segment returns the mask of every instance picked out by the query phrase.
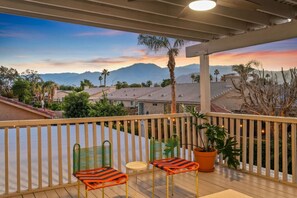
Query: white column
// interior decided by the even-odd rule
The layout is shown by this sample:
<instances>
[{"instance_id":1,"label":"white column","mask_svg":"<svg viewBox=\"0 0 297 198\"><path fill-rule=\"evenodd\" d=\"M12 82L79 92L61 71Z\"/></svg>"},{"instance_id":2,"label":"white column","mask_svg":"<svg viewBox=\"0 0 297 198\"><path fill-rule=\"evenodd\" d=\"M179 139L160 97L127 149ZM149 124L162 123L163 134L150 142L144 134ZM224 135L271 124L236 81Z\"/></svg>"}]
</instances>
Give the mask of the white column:
<instances>
[{"instance_id":1,"label":"white column","mask_svg":"<svg viewBox=\"0 0 297 198\"><path fill-rule=\"evenodd\" d=\"M200 101L201 111L202 113L206 113L211 111L211 105L210 84L209 62L209 56L207 55L201 55L200 58Z\"/></svg>"}]
</instances>

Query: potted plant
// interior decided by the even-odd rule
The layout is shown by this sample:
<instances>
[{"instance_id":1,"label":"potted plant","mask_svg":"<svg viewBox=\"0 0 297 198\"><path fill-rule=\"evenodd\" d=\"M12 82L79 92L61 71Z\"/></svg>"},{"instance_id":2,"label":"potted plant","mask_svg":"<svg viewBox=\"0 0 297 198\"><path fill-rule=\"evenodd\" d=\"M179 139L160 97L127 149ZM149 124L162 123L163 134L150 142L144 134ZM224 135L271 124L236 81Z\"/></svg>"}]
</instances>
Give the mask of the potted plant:
<instances>
[{"instance_id":1,"label":"potted plant","mask_svg":"<svg viewBox=\"0 0 297 198\"><path fill-rule=\"evenodd\" d=\"M199 162L200 168L199 166L199 171L206 172L210 172L214 171L214 165L217 154L222 154L224 160L226 160L228 167L235 168L236 170L239 163L239 159L235 158L241 154L241 150L235 147L238 144L234 137L230 137L227 132L226 129L217 125L213 125L207 122L206 115L202 114L191 108L187 108L187 112L191 113L191 115L197 118L204 120L205 122L201 124L194 124L197 130L198 136L202 145L196 146L194 150L195 161ZM205 132L206 140L203 139L203 131Z\"/></svg>"}]
</instances>

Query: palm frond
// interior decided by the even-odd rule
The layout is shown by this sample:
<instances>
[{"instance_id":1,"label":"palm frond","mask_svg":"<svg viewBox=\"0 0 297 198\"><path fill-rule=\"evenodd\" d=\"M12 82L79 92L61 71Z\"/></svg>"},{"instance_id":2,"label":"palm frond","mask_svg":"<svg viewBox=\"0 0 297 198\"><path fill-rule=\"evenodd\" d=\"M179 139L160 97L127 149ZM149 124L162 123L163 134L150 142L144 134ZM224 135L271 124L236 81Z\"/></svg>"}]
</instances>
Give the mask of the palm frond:
<instances>
[{"instance_id":1,"label":"palm frond","mask_svg":"<svg viewBox=\"0 0 297 198\"><path fill-rule=\"evenodd\" d=\"M173 45L174 48L179 48L183 47L186 41L182 39L176 39Z\"/></svg>"},{"instance_id":2,"label":"palm frond","mask_svg":"<svg viewBox=\"0 0 297 198\"><path fill-rule=\"evenodd\" d=\"M154 36L152 35L140 34L138 37L138 44L141 45L146 45L150 50L154 50L156 52L162 49L163 48L170 49L170 44L169 40L165 37Z\"/></svg>"}]
</instances>

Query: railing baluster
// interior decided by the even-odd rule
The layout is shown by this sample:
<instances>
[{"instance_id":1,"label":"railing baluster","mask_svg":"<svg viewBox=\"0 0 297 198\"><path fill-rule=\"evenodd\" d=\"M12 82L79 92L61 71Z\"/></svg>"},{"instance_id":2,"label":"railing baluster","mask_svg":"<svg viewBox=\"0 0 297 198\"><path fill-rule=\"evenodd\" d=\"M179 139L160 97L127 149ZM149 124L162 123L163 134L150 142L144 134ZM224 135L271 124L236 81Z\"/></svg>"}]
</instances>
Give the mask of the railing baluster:
<instances>
[{"instance_id":1,"label":"railing baluster","mask_svg":"<svg viewBox=\"0 0 297 198\"><path fill-rule=\"evenodd\" d=\"M101 131L101 142L102 144L104 140L105 142L105 126L103 120L101 123L100 121Z\"/></svg>"},{"instance_id":2,"label":"railing baluster","mask_svg":"<svg viewBox=\"0 0 297 198\"><path fill-rule=\"evenodd\" d=\"M282 180L286 182L288 179L288 164L287 153L288 155L287 146L287 142L288 138L287 133L288 133L287 128L287 123L282 123L282 177L283 175Z\"/></svg>"},{"instance_id":3,"label":"railing baluster","mask_svg":"<svg viewBox=\"0 0 297 198\"><path fill-rule=\"evenodd\" d=\"M254 171L254 167L253 169L254 163L254 122L255 122L254 120L250 120L249 127L249 172L253 173Z\"/></svg>"},{"instance_id":4,"label":"railing baluster","mask_svg":"<svg viewBox=\"0 0 297 198\"><path fill-rule=\"evenodd\" d=\"M8 148L9 150L8 139L8 129L6 126L4 134L4 138L5 154L5 194L9 194L9 152Z\"/></svg>"},{"instance_id":5,"label":"railing baluster","mask_svg":"<svg viewBox=\"0 0 297 198\"><path fill-rule=\"evenodd\" d=\"M221 127L224 127L223 123L223 119L221 117L217 118L219 119L219 123L217 124ZM219 164L222 165L223 163L223 156L220 152L219 157ZM216 119L212 122L216 123L216 120L218 119Z\"/></svg>"},{"instance_id":6,"label":"railing baluster","mask_svg":"<svg viewBox=\"0 0 297 198\"><path fill-rule=\"evenodd\" d=\"M169 130L170 134L170 138L173 134L174 132L173 124L173 120L174 118L173 117L168 119L170 119L170 132Z\"/></svg>"},{"instance_id":7,"label":"railing baluster","mask_svg":"<svg viewBox=\"0 0 297 198\"><path fill-rule=\"evenodd\" d=\"M149 143L148 128L148 121L146 118L145 123L145 127L144 125L145 133L145 147L146 149L145 148L146 158L146 162L149 163Z\"/></svg>"},{"instance_id":8,"label":"railing baluster","mask_svg":"<svg viewBox=\"0 0 297 198\"><path fill-rule=\"evenodd\" d=\"M75 129L76 133L76 143L80 144L80 134L79 125L77 122L75 125L76 127L76 131Z\"/></svg>"},{"instance_id":9,"label":"railing baluster","mask_svg":"<svg viewBox=\"0 0 297 198\"><path fill-rule=\"evenodd\" d=\"M244 119L242 125L242 169L245 170L246 170L247 153L247 121L248 120Z\"/></svg>"},{"instance_id":10,"label":"railing baluster","mask_svg":"<svg viewBox=\"0 0 297 198\"><path fill-rule=\"evenodd\" d=\"M157 138L156 137L155 124L155 119L151 119L151 137Z\"/></svg>"},{"instance_id":11,"label":"railing baluster","mask_svg":"<svg viewBox=\"0 0 297 198\"><path fill-rule=\"evenodd\" d=\"M93 122L92 125L92 130L93 142L93 146L96 147L97 145L97 133L96 122ZM94 150L94 167L98 167L98 160L97 156L98 158L97 152L98 151Z\"/></svg>"},{"instance_id":12,"label":"railing baluster","mask_svg":"<svg viewBox=\"0 0 297 198\"><path fill-rule=\"evenodd\" d=\"M265 147L266 153L265 159L266 161L266 166L265 164L266 170L266 176L269 177L270 177L270 168L271 170L270 161L270 152L271 154L270 149L271 145L270 144L271 137L270 122L265 122L265 138L266 142L265 140L266 149Z\"/></svg>"},{"instance_id":13,"label":"railing baluster","mask_svg":"<svg viewBox=\"0 0 297 198\"><path fill-rule=\"evenodd\" d=\"M41 190L42 186L42 142L41 131L41 127L39 124L37 128L38 129L37 133L39 134L37 134L38 138L38 188L40 188Z\"/></svg>"},{"instance_id":14,"label":"railing baluster","mask_svg":"<svg viewBox=\"0 0 297 198\"><path fill-rule=\"evenodd\" d=\"M48 137L47 135L48 141L48 186L51 187L52 185L52 140L51 129L51 125L47 125L47 131Z\"/></svg>"},{"instance_id":15,"label":"railing baluster","mask_svg":"<svg viewBox=\"0 0 297 198\"><path fill-rule=\"evenodd\" d=\"M193 118L192 116L192 135L193 145L192 149L194 150L194 149L197 145L197 135L195 123L196 125L197 121L194 116Z\"/></svg>"},{"instance_id":16,"label":"railing baluster","mask_svg":"<svg viewBox=\"0 0 297 198\"><path fill-rule=\"evenodd\" d=\"M112 129L113 125L113 123L114 122L110 121L108 123L109 136L109 140L112 146L112 150L114 150L113 147L114 149L113 140L113 127ZM111 156L111 160L112 158L111 163L111 167L115 166L114 165L114 156L112 151Z\"/></svg>"},{"instance_id":17,"label":"railing baluster","mask_svg":"<svg viewBox=\"0 0 297 198\"><path fill-rule=\"evenodd\" d=\"M236 148L238 148L239 150L241 143L240 139L241 133L241 126L240 128L241 124L241 120L240 119L236 119L236 139L237 143ZM239 160L240 160L240 156L235 157Z\"/></svg>"},{"instance_id":18,"label":"railing baluster","mask_svg":"<svg viewBox=\"0 0 297 198\"><path fill-rule=\"evenodd\" d=\"M181 128L182 132L182 158L185 158L185 143L186 145L185 140L185 119L183 116L181 119L181 123L182 127L181 125L182 130Z\"/></svg>"},{"instance_id":19,"label":"railing baluster","mask_svg":"<svg viewBox=\"0 0 297 198\"><path fill-rule=\"evenodd\" d=\"M132 141L132 161L136 161L136 156L135 141L135 125L134 120L131 120L131 129L132 137L131 135Z\"/></svg>"},{"instance_id":20,"label":"railing baluster","mask_svg":"<svg viewBox=\"0 0 297 198\"><path fill-rule=\"evenodd\" d=\"M176 118L175 120L176 124L176 133L179 137L180 138L181 138L180 129L180 118Z\"/></svg>"},{"instance_id":21,"label":"railing baluster","mask_svg":"<svg viewBox=\"0 0 297 198\"><path fill-rule=\"evenodd\" d=\"M17 192L19 193L21 191L20 176L20 128L18 127L16 127L16 153L17 171L16 169L17 175Z\"/></svg>"},{"instance_id":22,"label":"railing baluster","mask_svg":"<svg viewBox=\"0 0 297 198\"><path fill-rule=\"evenodd\" d=\"M224 118L224 127L228 134L229 135L230 135L229 126L229 119L228 118ZM224 165L227 165L227 160L224 160Z\"/></svg>"},{"instance_id":23,"label":"railing baluster","mask_svg":"<svg viewBox=\"0 0 297 198\"><path fill-rule=\"evenodd\" d=\"M291 140L292 148L292 182L296 184L297 182L297 135L296 124L292 124Z\"/></svg>"},{"instance_id":24,"label":"railing baluster","mask_svg":"<svg viewBox=\"0 0 297 198\"><path fill-rule=\"evenodd\" d=\"M88 123L85 122L84 125L84 129L85 143L85 147L89 147L89 138L88 127Z\"/></svg>"},{"instance_id":25,"label":"railing baluster","mask_svg":"<svg viewBox=\"0 0 297 198\"><path fill-rule=\"evenodd\" d=\"M164 138L165 142L167 141L168 137L168 127L167 123L168 123L166 118L164 118L163 121L164 134Z\"/></svg>"},{"instance_id":26,"label":"railing baluster","mask_svg":"<svg viewBox=\"0 0 297 198\"><path fill-rule=\"evenodd\" d=\"M139 139L138 143L139 142L138 146L139 144L139 156L141 162L142 160L142 134L143 136L142 132L142 128L143 120L138 120L138 141Z\"/></svg>"},{"instance_id":27,"label":"railing baluster","mask_svg":"<svg viewBox=\"0 0 297 198\"><path fill-rule=\"evenodd\" d=\"M188 152L188 160L192 160L192 148L191 144L192 146L191 137L191 121L190 117L187 117L187 135L186 140L188 141L186 141Z\"/></svg>"},{"instance_id":28,"label":"railing baluster","mask_svg":"<svg viewBox=\"0 0 297 198\"><path fill-rule=\"evenodd\" d=\"M279 156L279 123L275 122L274 123L274 156ZM274 177L277 181L279 178L279 157L274 157Z\"/></svg>"},{"instance_id":29,"label":"railing baluster","mask_svg":"<svg viewBox=\"0 0 297 198\"><path fill-rule=\"evenodd\" d=\"M116 122L117 138L117 148L118 164L118 170L121 171L122 171L122 167L121 154L121 139L120 135L121 137L120 125L120 121L118 121Z\"/></svg>"},{"instance_id":30,"label":"railing baluster","mask_svg":"<svg viewBox=\"0 0 297 198\"><path fill-rule=\"evenodd\" d=\"M129 151L128 136L128 125L126 119L124 122L124 126L125 140L125 159L126 161L124 162L128 163L129 161L129 154L128 149Z\"/></svg>"},{"instance_id":31,"label":"railing baluster","mask_svg":"<svg viewBox=\"0 0 297 198\"><path fill-rule=\"evenodd\" d=\"M158 123L158 141L161 141L162 139L162 134L161 123L161 119L158 119L157 123L158 121L157 125Z\"/></svg>"},{"instance_id":32,"label":"railing baluster","mask_svg":"<svg viewBox=\"0 0 297 198\"><path fill-rule=\"evenodd\" d=\"M59 177L59 184L62 185L63 183L63 169L62 162L63 164L62 159L62 133L61 126L59 123L57 126L58 130L57 131L57 135L58 151L58 161Z\"/></svg>"},{"instance_id":33,"label":"railing baluster","mask_svg":"<svg viewBox=\"0 0 297 198\"><path fill-rule=\"evenodd\" d=\"M262 165L262 123L261 121L257 121L257 174L259 175L263 174L261 173Z\"/></svg>"},{"instance_id":34,"label":"railing baluster","mask_svg":"<svg viewBox=\"0 0 297 198\"><path fill-rule=\"evenodd\" d=\"M67 160L68 176L68 182L69 184L73 181L71 181L72 179L71 162L71 152L70 137L70 125L68 124L66 125L67 135Z\"/></svg>"},{"instance_id":35,"label":"railing baluster","mask_svg":"<svg viewBox=\"0 0 297 198\"><path fill-rule=\"evenodd\" d=\"M29 126L27 126L27 155L28 163L27 161L28 167L28 190L31 190L32 188L32 167L31 152L31 127Z\"/></svg>"}]
</instances>

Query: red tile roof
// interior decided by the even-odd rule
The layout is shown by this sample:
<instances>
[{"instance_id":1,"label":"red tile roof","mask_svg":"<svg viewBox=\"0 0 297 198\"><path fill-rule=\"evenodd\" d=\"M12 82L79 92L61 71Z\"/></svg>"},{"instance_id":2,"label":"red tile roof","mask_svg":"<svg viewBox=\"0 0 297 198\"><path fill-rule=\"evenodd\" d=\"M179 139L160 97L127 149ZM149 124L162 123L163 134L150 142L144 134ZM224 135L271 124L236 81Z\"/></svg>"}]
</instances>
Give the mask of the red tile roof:
<instances>
[{"instance_id":1,"label":"red tile roof","mask_svg":"<svg viewBox=\"0 0 297 198\"><path fill-rule=\"evenodd\" d=\"M0 97L0 102L2 102L15 107L32 112L43 116L49 118L54 118L55 116L55 112L48 109L46 109L36 108L21 102L11 99L1 96Z\"/></svg>"}]
</instances>

